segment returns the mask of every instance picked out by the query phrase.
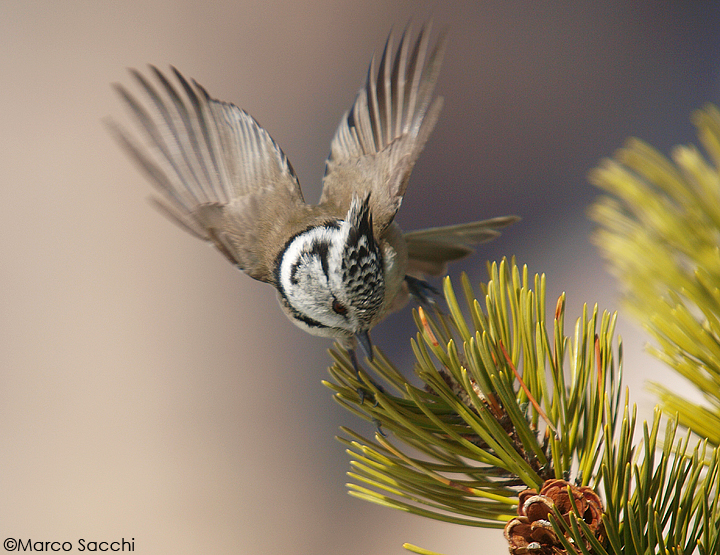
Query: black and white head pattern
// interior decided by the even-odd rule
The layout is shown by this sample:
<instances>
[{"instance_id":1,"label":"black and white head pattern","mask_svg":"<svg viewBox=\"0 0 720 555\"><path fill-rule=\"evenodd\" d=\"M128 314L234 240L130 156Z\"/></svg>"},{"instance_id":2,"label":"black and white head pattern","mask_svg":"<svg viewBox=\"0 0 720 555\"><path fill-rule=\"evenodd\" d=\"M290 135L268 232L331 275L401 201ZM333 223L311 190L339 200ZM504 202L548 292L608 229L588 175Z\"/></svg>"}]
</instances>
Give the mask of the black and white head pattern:
<instances>
[{"instance_id":1,"label":"black and white head pattern","mask_svg":"<svg viewBox=\"0 0 720 555\"><path fill-rule=\"evenodd\" d=\"M277 271L277 284L284 303L297 323L312 333L326 335L325 329L334 330L339 333L354 334L368 330L383 304L385 292L383 263L381 253L373 234L372 221L367 198L363 201L354 198L345 220L334 220L308 229L291 238L278 260Z\"/></svg>"}]
</instances>

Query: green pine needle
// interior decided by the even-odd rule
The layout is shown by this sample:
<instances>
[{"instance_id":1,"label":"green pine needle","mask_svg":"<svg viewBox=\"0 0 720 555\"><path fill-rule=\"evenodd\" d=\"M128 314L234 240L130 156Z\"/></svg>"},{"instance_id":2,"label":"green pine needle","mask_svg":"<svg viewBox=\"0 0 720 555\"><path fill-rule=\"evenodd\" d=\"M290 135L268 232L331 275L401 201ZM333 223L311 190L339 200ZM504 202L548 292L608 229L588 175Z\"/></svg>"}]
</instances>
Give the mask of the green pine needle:
<instances>
[{"instance_id":1,"label":"green pine needle","mask_svg":"<svg viewBox=\"0 0 720 555\"><path fill-rule=\"evenodd\" d=\"M616 316L585 307L571 337L564 334L565 298L560 296L548 326L545 314L545 279L506 261L489 266L490 281L480 286L484 296L477 300L466 275L461 278L463 296L458 298L448 278L443 285L449 314L414 311L418 332L411 343L416 359L415 374L425 386L415 387L377 348L372 362L357 375L346 352L333 349L330 387L339 403L358 416L380 427L372 440L345 427L340 439L351 458L349 494L373 503L449 523L500 529L517 514L517 494L526 487L540 488L544 481L556 477L592 487L605 503L604 534L596 538L581 515L550 518L557 535L569 553L639 555L649 553L717 553L720 518L718 452L700 443L690 450L690 438L675 440L677 425L673 420L666 428L662 451L657 451L661 412L657 411L651 427L644 423L642 440L635 441L636 408L621 391L622 343L613 349ZM407 544L406 549L419 554L432 552Z\"/></svg>"},{"instance_id":2,"label":"green pine needle","mask_svg":"<svg viewBox=\"0 0 720 555\"><path fill-rule=\"evenodd\" d=\"M677 146L672 153L672 161L638 139L632 139L610 159L604 160L590 175L591 181L610 195L599 198L589 214L600 226L593 238L623 285L626 304L658 342L651 352L696 386L707 402L707 406L698 406L659 384L652 384L668 414L677 414L680 422L717 447L720 443L720 113L716 107L709 105L692 115L698 134L710 160L705 159L695 146Z\"/></svg>"},{"instance_id":3,"label":"green pine needle","mask_svg":"<svg viewBox=\"0 0 720 555\"><path fill-rule=\"evenodd\" d=\"M457 297L448 278L443 284L449 315L414 311L419 335L411 342L416 358L415 374L426 385L422 389L410 384L378 349L369 369L373 377L361 370L359 381L346 352L331 351L335 364L329 369L334 382L325 382L342 405L365 420L381 424L381 432L372 440L346 430L351 439L341 439L354 461L352 478L366 486L350 486L353 494L378 503L445 520L453 514L478 526L499 527L515 515L518 491L526 487L540 487L547 478L570 476L579 463L578 483L589 484L599 463L605 421L614 423L619 405L621 360L612 346L615 318L607 313L600 317L596 308L578 321L574 338L564 337L564 296L559 301L549 331L545 323L545 277L530 278L527 270L505 260L489 267L491 280L482 287L485 292L483 303L477 301L466 276L462 276L462 297ZM360 404L359 388L365 391L364 402ZM524 387L520 387L515 372L522 376ZM366 488L383 491L374 495Z\"/></svg>"}]
</instances>

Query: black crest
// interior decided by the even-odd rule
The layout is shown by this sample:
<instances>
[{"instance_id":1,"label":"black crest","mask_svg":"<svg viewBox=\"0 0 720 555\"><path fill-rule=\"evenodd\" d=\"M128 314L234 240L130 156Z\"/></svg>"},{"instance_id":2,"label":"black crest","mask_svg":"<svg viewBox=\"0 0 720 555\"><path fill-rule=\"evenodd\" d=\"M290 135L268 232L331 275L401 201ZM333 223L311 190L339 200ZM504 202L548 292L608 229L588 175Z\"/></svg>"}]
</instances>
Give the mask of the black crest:
<instances>
[{"instance_id":1,"label":"black crest","mask_svg":"<svg viewBox=\"0 0 720 555\"><path fill-rule=\"evenodd\" d=\"M374 314L380 307L384 299L384 269L381 254L373 232L372 215L369 208L370 194L357 206L355 201L349 213L351 228L346 241L345 255L342 262L342 268L344 280L353 292L354 303L357 308L370 314Z\"/></svg>"}]
</instances>

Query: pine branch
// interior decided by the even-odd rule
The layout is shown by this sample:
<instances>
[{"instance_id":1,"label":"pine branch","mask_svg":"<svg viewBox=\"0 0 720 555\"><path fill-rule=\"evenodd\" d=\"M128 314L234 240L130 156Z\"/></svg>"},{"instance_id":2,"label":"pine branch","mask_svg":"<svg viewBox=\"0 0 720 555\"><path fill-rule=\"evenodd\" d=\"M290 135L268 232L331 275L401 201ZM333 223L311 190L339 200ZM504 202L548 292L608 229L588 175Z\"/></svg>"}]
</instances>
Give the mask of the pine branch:
<instances>
[{"instance_id":1,"label":"pine branch","mask_svg":"<svg viewBox=\"0 0 720 555\"><path fill-rule=\"evenodd\" d=\"M590 175L591 181L611 195L599 198L589 214L600 226L593 238L623 286L626 304L657 341L651 352L696 386L707 402L707 406L698 406L660 384L652 384L667 412L678 415L680 422L716 446L720 444L720 287L720 157L720 111L710 105L692 115L700 139L711 161L706 160L695 146L675 147L671 161L639 139L632 139L610 159L605 160Z\"/></svg>"},{"instance_id":2,"label":"pine branch","mask_svg":"<svg viewBox=\"0 0 720 555\"><path fill-rule=\"evenodd\" d=\"M615 316L585 308L570 338L564 334L564 295L559 298L549 326L545 322L545 276L530 278L527 270L505 260L489 267L490 280L482 286L482 306L465 275L461 280L464 304L459 301L448 278L443 287L449 314L415 311L418 333L411 343L416 358L415 373L425 387L413 386L378 349L369 369L357 375L346 352L331 351L335 363L330 369L336 400L353 413L380 426L372 440L344 427L342 441L351 458L349 494L384 506L451 523L490 528L503 528L512 553L644 554L649 553L714 553L719 541L718 454L701 443L689 451L689 438L675 442L676 425L669 425L659 459L656 451L660 412L638 443L634 441L635 407L621 400L622 348L613 349ZM408 543L405 547L416 553L433 553Z\"/></svg>"}]
</instances>

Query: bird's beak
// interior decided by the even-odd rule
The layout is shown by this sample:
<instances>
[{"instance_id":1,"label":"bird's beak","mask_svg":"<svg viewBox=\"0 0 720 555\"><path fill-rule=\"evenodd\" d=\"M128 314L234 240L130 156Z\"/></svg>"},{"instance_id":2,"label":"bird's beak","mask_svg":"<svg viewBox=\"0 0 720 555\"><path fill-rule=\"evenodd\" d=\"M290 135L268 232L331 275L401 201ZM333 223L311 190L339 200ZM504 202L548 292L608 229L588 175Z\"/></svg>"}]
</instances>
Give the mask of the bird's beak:
<instances>
[{"instance_id":1,"label":"bird's beak","mask_svg":"<svg viewBox=\"0 0 720 555\"><path fill-rule=\"evenodd\" d=\"M357 339L359 344L367 358L371 361L373 360L373 355L372 346L368 331L360 331L355 336Z\"/></svg>"}]
</instances>

